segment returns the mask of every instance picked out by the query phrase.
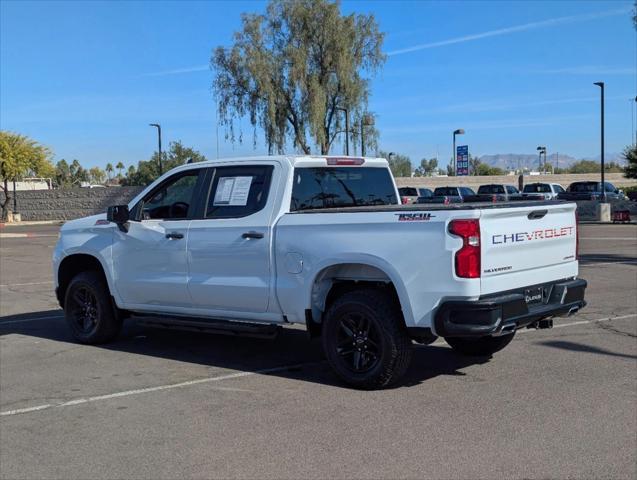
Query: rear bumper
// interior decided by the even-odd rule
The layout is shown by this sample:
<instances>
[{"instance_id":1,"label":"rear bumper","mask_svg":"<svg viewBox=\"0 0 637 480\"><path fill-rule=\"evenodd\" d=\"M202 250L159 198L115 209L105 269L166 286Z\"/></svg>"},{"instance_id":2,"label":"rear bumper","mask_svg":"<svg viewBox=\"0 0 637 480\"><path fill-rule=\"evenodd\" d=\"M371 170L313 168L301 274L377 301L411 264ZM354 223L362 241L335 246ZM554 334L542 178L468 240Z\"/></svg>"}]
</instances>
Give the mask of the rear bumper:
<instances>
[{"instance_id":1,"label":"rear bumper","mask_svg":"<svg viewBox=\"0 0 637 480\"><path fill-rule=\"evenodd\" d=\"M476 337L503 334L529 325L539 320L550 317L567 315L573 313L586 305L584 298L587 281L580 279L573 279L538 285L500 294L496 296L487 296L475 301L450 301L442 303L436 313L434 321L436 335L446 337ZM543 293L541 303L527 304L524 291L531 288L536 289L541 288Z\"/></svg>"}]
</instances>

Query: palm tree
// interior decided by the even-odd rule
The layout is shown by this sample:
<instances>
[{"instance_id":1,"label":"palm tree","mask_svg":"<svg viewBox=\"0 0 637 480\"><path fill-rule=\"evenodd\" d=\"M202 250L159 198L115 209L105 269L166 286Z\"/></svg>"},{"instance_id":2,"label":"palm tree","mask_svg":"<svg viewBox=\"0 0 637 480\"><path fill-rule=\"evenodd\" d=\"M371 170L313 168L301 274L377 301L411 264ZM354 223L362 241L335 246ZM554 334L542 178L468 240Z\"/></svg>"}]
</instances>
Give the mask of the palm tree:
<instances>
[{"instance_id":1,"label":"palm tree","mask_svg":"<svg viewBox=\"0 0 637 480\"><path fill-rule=\"evenodd\" d=\"M115 167L118 171L118 177L121 178L122 176L122 171L125 167L124 165L120 160Z\"/></svg>"},{"instance_id":2,"label":"palm tree","mask_svg":"<svg viewBox=\"0 0 637 480\"><path fill-rule=\"evenodd\" d=\"M111 163L107 163L105 169L107 173L109 182L110 182L111 178L111 174L114 170L113 166Z\"/></svg>"}]
</instances>

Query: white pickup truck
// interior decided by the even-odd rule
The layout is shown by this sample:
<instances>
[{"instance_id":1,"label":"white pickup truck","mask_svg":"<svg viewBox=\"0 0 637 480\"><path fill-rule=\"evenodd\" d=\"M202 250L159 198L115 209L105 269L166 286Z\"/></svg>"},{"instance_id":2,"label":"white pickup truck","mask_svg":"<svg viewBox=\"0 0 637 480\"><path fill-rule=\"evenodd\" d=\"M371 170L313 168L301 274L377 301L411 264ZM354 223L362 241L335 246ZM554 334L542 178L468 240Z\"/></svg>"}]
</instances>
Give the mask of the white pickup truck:
<instances>
[{"instance_id":1,"label":"white pickup truck","mask_svg":"<svg viewBox=\"0 0 637 480\"><path fill-rule=\"evenodd\" d=\"M551 327L552 317L571 314L583 307L586 282L578 278L576 204L553 201L443 205L400 205L396 187L385 159L344 157L278 156L185 164L165 174L126 205L110 207L107 213L65 223L53 255L56 294L74 337L83 344L113 341L126 317L138 317L151 325L236 334L269 335L285 324L304 323L311 336L321 336L326 358L338 377L359 388L381 388L398 382L409 366L412 341L427 344L442 336L459 353L488 356L508 345L519 327Z\"/></svg>"}]
</instances>

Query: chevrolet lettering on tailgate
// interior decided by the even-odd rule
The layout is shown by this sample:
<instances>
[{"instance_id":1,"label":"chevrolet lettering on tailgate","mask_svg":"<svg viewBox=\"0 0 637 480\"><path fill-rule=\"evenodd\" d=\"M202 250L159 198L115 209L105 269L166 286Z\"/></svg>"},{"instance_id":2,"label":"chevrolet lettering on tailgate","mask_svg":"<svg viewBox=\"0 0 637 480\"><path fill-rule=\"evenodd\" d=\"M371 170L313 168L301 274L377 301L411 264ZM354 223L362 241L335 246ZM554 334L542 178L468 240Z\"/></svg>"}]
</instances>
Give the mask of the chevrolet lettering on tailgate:
<instances>
[{"instance_id":1,"label":"chevrolet lettering on tailgate","mask_svg":"<svg viewBox=\"0 0 637 480\"><path fill-rule=\"evenodd\" d=\"M527 232L521 232L509 234L500 234L492 236L492 244L500 244L532 241L537 240L541 240L554 238L573 235L574 233L574 226L569 226L570 227L552 228Z\"/></svg>"}]
</instances>

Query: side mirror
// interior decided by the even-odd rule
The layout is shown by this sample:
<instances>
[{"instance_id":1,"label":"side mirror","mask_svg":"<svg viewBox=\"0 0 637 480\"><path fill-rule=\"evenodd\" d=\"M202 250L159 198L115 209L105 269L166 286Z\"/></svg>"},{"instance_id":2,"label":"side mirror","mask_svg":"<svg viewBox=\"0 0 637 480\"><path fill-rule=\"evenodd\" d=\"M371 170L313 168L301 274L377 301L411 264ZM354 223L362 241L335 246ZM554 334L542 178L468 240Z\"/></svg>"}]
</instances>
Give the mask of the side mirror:
<instances>
[{"instance_id":1,"label":"side mirror","mask_svg":"<svg viewBox=\"0 0 637 480\"><path fill-rule=\"evenodd\" d=\"M115 223L120 227L129 221L130 215L128 205L118 205L116 206L109 206L107 209L107 221Z\"/></svg>"}]
</instances>

